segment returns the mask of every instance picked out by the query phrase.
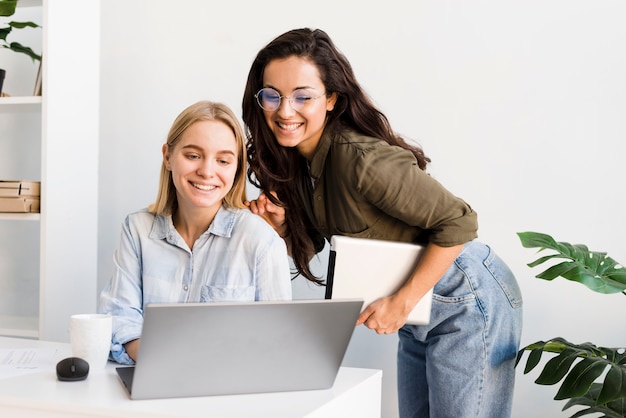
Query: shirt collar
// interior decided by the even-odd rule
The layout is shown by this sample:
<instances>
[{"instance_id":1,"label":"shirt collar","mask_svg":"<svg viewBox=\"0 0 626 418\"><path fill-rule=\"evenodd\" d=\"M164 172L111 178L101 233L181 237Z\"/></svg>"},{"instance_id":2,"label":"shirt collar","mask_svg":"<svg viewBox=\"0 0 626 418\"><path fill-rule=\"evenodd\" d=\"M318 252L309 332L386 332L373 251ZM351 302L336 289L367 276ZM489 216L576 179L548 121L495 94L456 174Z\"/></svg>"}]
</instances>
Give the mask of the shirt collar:
<instances>
[{"instance_id":1,"label":"shirt collar","mask_svg":"<svg viewBox=\"0 0 626 418\"><path fill-rule=\"evenodd\" d=\"M202 235L213 234L218 236L229 237L231 236L235 221L237 211L238 210L221 206L209 228ZM174 227L171 215L164 216L156 214L150 234L150 238L159 240L164 239L173 240L175 236L179 235Z\"/></svg>"},{"instance_id":2,"label":"shirt collar","mask_svg":"<svg viewBox=\"0 0 626 418\"><path fill-rule=\"evenodd\" d=\"M321 137L315 152L312 159L309 164L310 170L310 175L316 180L320 178L322 173L328 152L332 143L332 137L331 130L325 129Z\"/></svg>"}]
</instances>

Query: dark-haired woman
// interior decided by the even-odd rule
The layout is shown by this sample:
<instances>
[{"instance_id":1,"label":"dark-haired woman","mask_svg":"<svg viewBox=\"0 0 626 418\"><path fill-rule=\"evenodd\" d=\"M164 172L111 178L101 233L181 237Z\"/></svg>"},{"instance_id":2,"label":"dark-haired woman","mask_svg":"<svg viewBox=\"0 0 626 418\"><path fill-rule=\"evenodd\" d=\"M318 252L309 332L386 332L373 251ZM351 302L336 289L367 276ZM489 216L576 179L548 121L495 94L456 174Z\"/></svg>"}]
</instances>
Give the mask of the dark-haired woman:
<instances>
[{"instance_id":1,"label":"dark-haired woman","mask_svg":"<svg viewBox=\"0 0 626 418\"><path fill-rule=\"evenodd\" d=\"M372 103L355 78L351 65L324 31L298 28L278 36L258 53L249 72L243 100L243 118L248 137L249 179L263 191L257 199L249 203L252 211L264 217L284 239L298 271L310 280L320 282L307 267L311 257L322 249L326 239L335 234L425 244L427 248L413 274L401 289L370 304L356 322L383 334L398 332L398 391L401 417L485 417L502 418L510 416L515 373L514 364L520 341L522 321L522 298L515 278L509 269L488 246L477 241L477 215L468 204L451 193L424 171L429 161L420 148L410 145L393 131L386 117ZM423 295L435 288L430 325L405 325L407 316Z\"/></svg>"}]
</instances>

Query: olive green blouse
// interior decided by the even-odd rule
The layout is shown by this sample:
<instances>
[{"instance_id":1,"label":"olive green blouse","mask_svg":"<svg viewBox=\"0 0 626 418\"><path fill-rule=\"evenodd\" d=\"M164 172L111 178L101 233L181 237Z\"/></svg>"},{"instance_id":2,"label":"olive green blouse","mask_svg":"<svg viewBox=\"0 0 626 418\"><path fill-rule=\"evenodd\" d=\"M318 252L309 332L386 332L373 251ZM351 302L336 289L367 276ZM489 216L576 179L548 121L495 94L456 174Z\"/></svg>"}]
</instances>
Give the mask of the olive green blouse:
<instances>
[{"instance_id":1,"label":"olive green blouse","mask_svg":"<svg viewBox=\"0 0 626 418\"><path fill-rule=\"evenodd\" d=\"M467 203L452 194L431 176L419 168L415 157L411 152L378 139L361 135L349 130L333 132L326 129L309 164L303 163L302 175L298 182L298 191L305 210L316 227L327 239L336 234L363 238L380 239L424 244L432 242L441 246L452 246L465 243L477 237L477 215Z\"/></svg>"}]
</instances>

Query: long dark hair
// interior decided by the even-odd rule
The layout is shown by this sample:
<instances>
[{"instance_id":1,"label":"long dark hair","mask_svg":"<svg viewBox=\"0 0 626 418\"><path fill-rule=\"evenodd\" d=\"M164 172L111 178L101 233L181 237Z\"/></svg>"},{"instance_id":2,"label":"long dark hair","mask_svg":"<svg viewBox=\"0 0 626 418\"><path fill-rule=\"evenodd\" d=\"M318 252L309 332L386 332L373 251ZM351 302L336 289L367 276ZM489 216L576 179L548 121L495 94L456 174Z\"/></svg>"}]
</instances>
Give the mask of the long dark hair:
<instances>
[{"instance_id":1,"label":"long dark hair","mask_svg":"<svg viewBox=\"0 0 626 418\"><path fill-rule=\"evenodd\" d=\"M425 169L430 160L419 147L410 145L393 131L386 116L375 107L356 79L349 61L336 47L328 35L323 30L304 28L289 31L277 37L260 50L253 62L247 78L242 104L242 116L248 141L247 146L249 165L247 175L252 184L266 192L272 202L285 208L287 232L291 245L291 253L296 269L308 279L318 284L322 282L309 270L309 260L324 247L324 239L307 216L295 190L300 171L304 167L303 158L295 148L286 148L279 145L266 123L262 109L257 104L254 96L263 86L263 75L265 68L270 61L294 56L308 59L317 67L327 95L337 93L337 100L333 110L327 113L327 126L339 129L350 129L365 135L382 139L388 143L410 150L414 154L421 169ZM276 191L278 199L269 195L269 191Z\"/></svg>"}]
</instances>

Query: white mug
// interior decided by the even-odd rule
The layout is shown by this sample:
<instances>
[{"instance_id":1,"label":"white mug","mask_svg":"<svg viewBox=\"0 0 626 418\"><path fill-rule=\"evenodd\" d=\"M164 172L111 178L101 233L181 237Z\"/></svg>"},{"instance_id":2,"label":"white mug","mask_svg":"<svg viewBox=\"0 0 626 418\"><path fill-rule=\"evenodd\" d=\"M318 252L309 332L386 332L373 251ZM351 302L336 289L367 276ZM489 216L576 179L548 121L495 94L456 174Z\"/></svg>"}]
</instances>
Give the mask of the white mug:
<instances>
[{"instance_id":1,"label":"white mug","mask_svg":"<svg viewBox=\"0 0 626 418\"><path fill-rule=\"evenodd\" d=\"M87 361L89 364L90 371L95 370L104 369L107 363L110 349L112 333L112 316L105 314L78 314L70 316L70 337L72 352L72 356L81 358Z\"/></svg>"}]
</instances>

